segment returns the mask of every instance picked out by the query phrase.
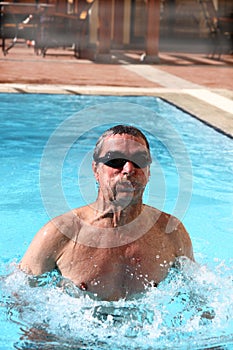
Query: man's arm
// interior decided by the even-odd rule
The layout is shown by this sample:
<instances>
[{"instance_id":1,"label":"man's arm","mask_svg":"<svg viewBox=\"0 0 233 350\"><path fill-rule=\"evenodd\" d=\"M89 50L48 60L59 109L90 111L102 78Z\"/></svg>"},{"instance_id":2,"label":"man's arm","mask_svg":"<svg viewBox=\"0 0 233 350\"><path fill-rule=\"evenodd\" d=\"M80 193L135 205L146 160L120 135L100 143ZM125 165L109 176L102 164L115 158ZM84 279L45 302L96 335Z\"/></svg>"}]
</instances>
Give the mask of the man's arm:
<instances>
[{"instance_id":1,"label":"man's arm","mask_svg":"<svg viewBox=\"0 0 233 350\"><path fill-rule=\"evenodd\" d=\"M19 264L19 268L28 274L39 275L45 272L53 270L56 266L56 262L68 238L61 233L53 222L54 221L50 221L36 234L24 256Z\"/></svg>"},{"instance_id":2,"label":"man's arm","mask_svg":"<svg viewBox=\"0 0 233 350\"><path fill-rule=\"evenodd\" d=\"M193 251L192 243L189 235L184 226L180 221L177 227L175 243L176 251L176 255L177 257L181 256L185 256L192 260L193 261L195 261Z\"/></svg>"},{"instance_id":3,"label":"man's arm","mask_svg":"<svg viewBox=\"0 0 233 350\"><path fill-rule=\"evenodd\" d=\"M176 257L184 256L192 260L193 261L195 261L193 252L192 243L189 235L184 226L180 220L174 216L165 214L166 222L166 228L167 234L171 235L170 236L171 241L172 239L174 249L174 253Z\"/></svg>"}]
</instances>

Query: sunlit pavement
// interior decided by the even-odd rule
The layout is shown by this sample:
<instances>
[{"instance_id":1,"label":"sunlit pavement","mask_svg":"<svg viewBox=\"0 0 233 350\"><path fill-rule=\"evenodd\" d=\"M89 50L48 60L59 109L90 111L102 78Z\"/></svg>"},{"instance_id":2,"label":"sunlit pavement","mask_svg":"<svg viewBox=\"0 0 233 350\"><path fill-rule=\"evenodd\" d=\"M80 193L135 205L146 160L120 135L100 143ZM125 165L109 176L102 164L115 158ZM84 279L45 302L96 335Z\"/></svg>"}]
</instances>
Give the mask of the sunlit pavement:
<instances>
[{"instance_id":1,"label":"sunlit pavement","mask_svg":"<svg viewBox=\"0 0 233 350\"><path fill-rule=\"evenodd\" d=\"M46 57L36 55L32 47L28 47L24 44L18 44L5 56L0 52L0 92L49 93L84 94L127 95L145 95L158 96L169 101L230 136L233 136L233 55L222 55L220 60L208 58L203 50L179 50L173 47L166 51L167 47L160 51L158 64L146 64L142 59L142 51L112 51L111 56L107 63L102 63L92 60L75 58L72 51L66 50L48 50Z\"/></svg>"}]
</instances>

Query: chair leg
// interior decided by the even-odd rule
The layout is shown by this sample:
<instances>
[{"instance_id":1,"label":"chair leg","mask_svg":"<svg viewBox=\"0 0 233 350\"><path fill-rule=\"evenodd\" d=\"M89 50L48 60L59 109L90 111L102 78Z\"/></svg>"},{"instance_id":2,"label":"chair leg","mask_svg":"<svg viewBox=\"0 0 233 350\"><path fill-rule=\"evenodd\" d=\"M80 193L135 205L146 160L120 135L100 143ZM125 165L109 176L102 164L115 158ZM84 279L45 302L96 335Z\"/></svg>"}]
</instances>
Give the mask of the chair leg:
<instances>
[{"instance_id":1,"label":"chair leg","mask_svg":"<svg viewBox=\"0 0 233 350\"><path fill-rule=\"evenodd\" d=\"M2 38L2 51L4 55L5 47L5 38Z\"/></svg>"},{"instance_id":2,"label":"chair leg","mask_svg":"<svg viewBox=\"0 0 233 350\"><path fill-rule=\"evenodd\" d=\"M80 45L79 44L75 44L74 47L74 54L75 58L79 58L80 56Z\"/></svg>"},{"instance_id":3,"label":"chair leg","mask_svg":"<svg viewBox=\"0 0 233 350\"><path fill-rule=\"evenodd\" d=\"M17 42L17 37L16 37L12 40L11 44L5 49L5 47L3 52L5 56L6 55L7 55L9 50L15 46Z\"/></svg>"}]
</instances>

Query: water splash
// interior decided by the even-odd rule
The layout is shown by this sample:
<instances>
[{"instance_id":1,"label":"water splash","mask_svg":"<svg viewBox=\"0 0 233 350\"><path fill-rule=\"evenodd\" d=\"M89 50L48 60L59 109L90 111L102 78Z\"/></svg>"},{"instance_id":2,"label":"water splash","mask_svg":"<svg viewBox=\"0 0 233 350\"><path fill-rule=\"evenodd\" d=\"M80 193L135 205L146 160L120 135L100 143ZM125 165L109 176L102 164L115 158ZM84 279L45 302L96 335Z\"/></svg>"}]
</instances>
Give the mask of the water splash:
<instances>
[{"instance_id":1,"label":"water splash","mask_svg":"<svg viewBox=\"0 0 233 350\"><path fill-rule=\"evenodd\" d=\"M156 288L149 289L142 295L138 295L129 300L120 300L116 302L109 302L97 300L86 293L82 292L69 281L63 278L55 271L43 275L39 278L29 277L14 267L10 275L1 278L1 307L5 313L8 323L18 327L18 340L14 342L14 348L19 349L82 349L140 349L144 350L155 349L190 349L199 349L213 346L228 349L232 344L233 336L232 332L233 326L232 314L233 304L233 293L232 270L231 265L220 262L212 272L205 266L200 266L184 259L179 259L179 268L172 269L166 279Z\"/></svg>"}]
</instances>

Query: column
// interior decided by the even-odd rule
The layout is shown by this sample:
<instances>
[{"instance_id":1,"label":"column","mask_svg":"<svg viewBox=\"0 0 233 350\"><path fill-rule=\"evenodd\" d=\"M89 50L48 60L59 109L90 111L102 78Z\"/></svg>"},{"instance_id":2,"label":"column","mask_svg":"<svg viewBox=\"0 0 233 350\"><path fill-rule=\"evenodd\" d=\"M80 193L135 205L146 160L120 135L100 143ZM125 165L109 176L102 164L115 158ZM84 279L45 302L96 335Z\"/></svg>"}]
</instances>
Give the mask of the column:
<instances>
[{"instance_id":1,"label":"column","mask_svg":"<svg viewBox=\"0 0 233 350\"><path fill-rule=\"evenodd\" d=\"M99 10L98 8L99 14L99 45L98 49L97 60L107 60L110 58L111 42L111 33L112 11L112 1L110 0L100 0L98 1L99 5Z\"/></svg>"},{"instance_id":2,"label":"column","mask_svg":"<svg viewBox=\"0 0 233 350\"><path fill-rule=\"evenodd\" d=\"M149 63L158 63L159 61L159 39L160 17L160 0L147 0L147 31L146 44L145 61Z\"/></svg>"},{"instance_id":3,"label":"column","mask_svg":"<svg viewBox=\"0 0 233 350\"><path fill-rule=\"evenodd\" d=\"M114 7L114 22L113 39L114 45L117 47L122 47L123 43L123 36L124 18L124 0L115 0Z\"/></svg>"}]
</instances>

